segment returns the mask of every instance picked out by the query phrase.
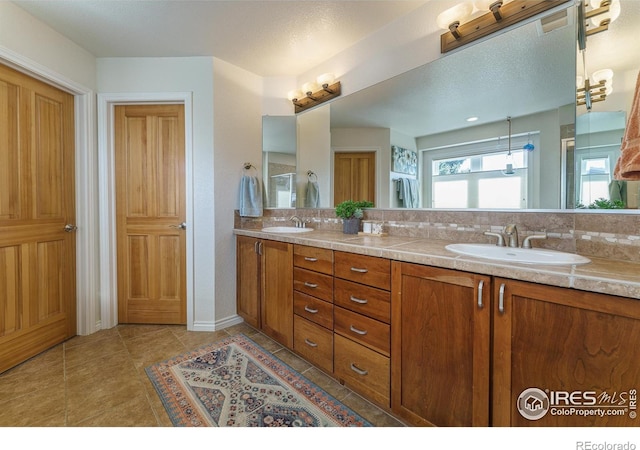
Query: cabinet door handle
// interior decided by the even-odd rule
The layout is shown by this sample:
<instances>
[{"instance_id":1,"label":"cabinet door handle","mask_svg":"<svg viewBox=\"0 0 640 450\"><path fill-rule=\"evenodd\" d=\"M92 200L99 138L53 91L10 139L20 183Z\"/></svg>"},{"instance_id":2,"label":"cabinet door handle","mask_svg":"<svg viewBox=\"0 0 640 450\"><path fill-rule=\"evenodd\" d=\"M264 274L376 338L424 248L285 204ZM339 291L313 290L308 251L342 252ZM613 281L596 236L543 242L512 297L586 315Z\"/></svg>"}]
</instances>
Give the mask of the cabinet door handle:
<instances>
[{"instance_id":1,"label":"cabinet door handle","mask_svg":"<svg viewBox=\"0 0 640 450\"><path fill-rule=\"evenodd\" d=\"M352 370L360 375L367 375L368 373L368 371L360 369L353 363L351 363L350 366L351 370Z\"/></svg>"},{"instance_id":2,"label":"cabinet door handle","mask_svg":"<svg viewBox=\"0 0 640 450\"><path fill-rule=\"evenodd\" d=\"M317 347L318 345L318 344L311 341L305 338L305 343L311 347Z\"/></svg>"},{"instance_id":3,"label":"cabinet door handle","mask_svg":"<svg viewBox=\"0 0 640 450\"><path fill-rule=\"evenodd\" d=\"M504 315L505 310L504 305L504 297L505 287L505 283L502 283L500 287L499 294L499 303L498 308L500 313Z\"/></svg>"},{"instance_id":4,"label":"cabinet door handle","mask_svg":"<svg viewBox=\"0 0 640 450\"><path fill-rule=\"evenodd\" d=\"M361 304L367 304L368 302L368 300L364 299L360 299L353 296L350 296L350 300L356 303Z\"/></svg>"},{"instance_id":5,"label":"cabinet door handle","mask_svg":"<svg viewBox=\"0 0 640 450\"><path fill-rule=\"evenodd\" d=\"M318 284L306 282L304 282L304 285L307 287L312 288L314 289L318 287Z\"/></svg>"},{"instance_id":6,"label":"cabinet door handle","mask_svg":"<svg viewBox=\"0 0 640 450\"><path fill-rule=\"evenodd\" d=\"M365 330L360 330L356 328L352 325L351 324L350 329L351 331L356 333L360 335L366 335L367 333L367 331Z\"/></svg>"},{"instance_id":7,"label":"cabinet door handle","mask_svg":"<svg viewBox=\"0 0 640 450\"><path fill-rule=\"evenodd\" d=\"M306 306L305 305L304 310L312 314L314 314L318 313L319 310L317 309L313 309L308 306Z\"/></svg>"},{"instance_id":8,"label":"cabinet door handle","mask_svg":"<svg viewBox=\"0 0 640 450\"><path fill-rule=\"evenodd\" d=\"M482 280L480 280L478 286L478 308L481 309L483 308L483 287L484 281Z\"/></svg>"},{"instance_id":9,"label":"cabinet door handle","mask_svg":"<svg viewBox=\"0 0 640 450\"><path fill-rule=\"evenodd\" d=\"M353 267L351 267L351 271L359 273L366 273L369 271L366 269L359 268Z\"/></svg>"},{"instance_id":10,"label":"cabinet door handle","mask_svg":"<svg viewBox=\"0 0 640 450\"><path fill-rule=\"evenodd\" d=\"M317 258L309 257L304 257L304 260L307 261L312 262L316 262L318 261Z\"/></svg>"}]
</instances>

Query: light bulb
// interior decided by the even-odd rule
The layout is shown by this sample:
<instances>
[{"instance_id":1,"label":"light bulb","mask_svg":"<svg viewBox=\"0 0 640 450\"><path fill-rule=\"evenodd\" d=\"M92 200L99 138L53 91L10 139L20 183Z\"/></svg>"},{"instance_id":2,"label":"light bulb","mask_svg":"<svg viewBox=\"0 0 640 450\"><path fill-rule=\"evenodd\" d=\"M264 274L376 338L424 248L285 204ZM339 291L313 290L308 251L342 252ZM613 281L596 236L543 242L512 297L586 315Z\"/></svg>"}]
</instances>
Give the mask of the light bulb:
<instances>
[{"instance_id":1,"label":"light bulb","mask_svg":"<svg viewBox=\"0 0 640 450\"><path fill-rule=\"evenodd\" d=\"M612 70L610 69L603 69L593 72L593 73L591 77L594 83L595 84L596 84L602 81L608 82L612 81L614 75Z\"/></svg>"},{"instance_id":2,"label":"light bulb","mask_svg":"<svg viewBox=\"0 0 640 450\"><path fill-rule=\"evenodd\" d=\"M303 92L307 95L309 95L317 91L318 87L317 83L312 81L313 82L308 82L303 85L302 88Z\"/></svg>"},{"instance_id":3,"label":"light bulb","mask_svg":"<svg viewBox=\"0 0 640 450\"><path fill-rule=\"evenodd\" d=\"M329 86L333 84L335 82L335 78L334 74L330 73L326 73L321 75L317 77L317 83L324 88Z\"/></svg>"},{"instance_id":4,"label":"light bulb","mask_svg":"<svg viewBox=\"0 0 640 450\"><path fill-rule=\"evenodd\" d=\"M436 20L438 27L445 30L449 30L452 23L457 22L461 24L468 20L471 15L473 11L473 5L470 3L462 3L455 6L444 11L438 15Z\"/></svg>"},{"instance_id":5,"label":"light bulb","mask_svg":"<svg viewBox=\"0 0 640 450\"><path fill-rule=\"evenodd\" d=\"M301 90L297 89L296 90L292 90L288 92L287 98L291 101L295 101L304 97L304 93Z\"/></svg>"}]
</instances>

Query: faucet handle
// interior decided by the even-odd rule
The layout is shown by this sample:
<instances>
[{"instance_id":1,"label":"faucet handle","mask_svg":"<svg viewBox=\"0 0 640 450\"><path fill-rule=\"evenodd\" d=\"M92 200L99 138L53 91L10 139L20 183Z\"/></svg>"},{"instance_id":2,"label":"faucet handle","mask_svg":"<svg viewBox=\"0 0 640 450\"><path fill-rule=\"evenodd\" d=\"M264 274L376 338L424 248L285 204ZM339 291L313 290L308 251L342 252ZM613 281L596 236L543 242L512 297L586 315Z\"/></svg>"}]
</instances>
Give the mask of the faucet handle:
<instances>
[{"instance_id":1,"label":"faucet handle","mask_svg":"<svg viewBox=\"0 0 640 450\"><path fill-rule=\"evenodd\" d=\"M505 246L505 243L503 235L501 233L497 233L488 231L485 231L483 234L487 236L491 236L499 238L496 244L498 246Z\"/></svg>"},{"instance_id":2,"label":"faucet handle","mask_svg":"<svg viewBox=\"0 0 640 450\"><path fill-rule=\"evenodd\" d=\"M544 234L538 235L534 235L528 236L524 239L522 244L522 248L527 249L533 248L532 247L530 241L533 239L545 239L548 237L546 232L542 233Z\"/></svg>"}]
</instances>

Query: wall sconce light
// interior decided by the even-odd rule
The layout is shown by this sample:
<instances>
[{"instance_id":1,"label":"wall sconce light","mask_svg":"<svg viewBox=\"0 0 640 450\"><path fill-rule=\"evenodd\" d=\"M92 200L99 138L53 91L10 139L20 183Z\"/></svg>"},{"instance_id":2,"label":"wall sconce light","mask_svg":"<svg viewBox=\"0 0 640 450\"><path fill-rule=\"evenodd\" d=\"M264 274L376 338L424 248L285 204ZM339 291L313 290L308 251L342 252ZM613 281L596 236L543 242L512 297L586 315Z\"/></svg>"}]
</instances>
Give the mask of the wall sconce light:
<instances>
[{"instance_id":1,"label":"wall sconce light","mask_svg":"<svg viewBox=\"0 0 640 450\"><path fill-rule=\"evenodd\" d=\"M335 81L335 76L330 73L326 73L319 76L316 81L307 82L303 85L301 90L299 89L290 91L287 97L294 105L296 114L312 107L314 107L329 100L341 95L341 85L340 81Z\"/></svg>"},{"instance_id":2,"label":"wall sconce light","mask_svg":"<svg viewBox=\"0 0 640 450\"><path fill-rule=\"evenodd\" d=\"M583 78L579 76L577 79L577 91L576 102L578 106L585 105L588 111L591 110L593 103L600 102L606 100L607 95L610 95L613 89L612 87L613 71L610 69L604 69L593 72L590 79L587 77L583 82Z\"/></svg>"},{"instance_id":3,"label":"wall sconce light","mask_svg":"<svg viewBox=\"0 0 640 450\"><path fill-rule=\"evenodd\" d=\"M448 31L441 35L441 53L445 53L491 34L519 22L556 7L571 0L478 0L473 3L462 3L442 12L436 20L439 27ZM474 6L477 11L487 11L474 19L470 20ZM606 1L619 1L617 0L602 0Z\"/></svg>"},{"instance_id":4,"label":"wall sconce light","mask_svg":"<svg viewBox=\"0 0 640 450\"><path fill-rule=\"evenodd\" d=\"M591 4L588 8L585 3L585 10L584 17L585 21L590 19L591 27L587 21L586 23L586 35L588 36L602 32L607 30L609 25L619 17L621 11L620 0L592 0ZM594 3L600 6L593 6Z\"/></svg>"}]
</instances>

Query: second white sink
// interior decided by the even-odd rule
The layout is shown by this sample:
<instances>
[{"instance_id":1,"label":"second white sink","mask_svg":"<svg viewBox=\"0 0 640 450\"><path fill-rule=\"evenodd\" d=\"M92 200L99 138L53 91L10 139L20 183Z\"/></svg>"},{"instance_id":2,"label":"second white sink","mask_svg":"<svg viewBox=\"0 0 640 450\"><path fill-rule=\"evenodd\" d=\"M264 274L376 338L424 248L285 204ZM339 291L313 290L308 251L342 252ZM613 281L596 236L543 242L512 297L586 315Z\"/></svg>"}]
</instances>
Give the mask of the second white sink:
<instances>
[{"instance_id":1,"label":"second white sink","mask_svg":"<svg viewBox=\"0 0 640 450\"><path fill-rule=\"evenodd\" d=\"M300 233L309 232L313 231L313 228L303 228L288 226L277 226L273 227L269 227L263 228L260 230L264 232L283 233Z\"/></svg>"},{"instance_id":2,"label":"second white sink","mask_svg":"<svg viewBox=\"0 0 640 450\"><path fill-rule=\"evenodd\" d=\"M484 244L460 243L458 244L449 244L445 248L455 253L498 261L528 264L555 265L574 265L591 263L590 259L576 254L552 250L542 249L527 249L495 246L495 244Z\"/></svg>"}]
</instances>

